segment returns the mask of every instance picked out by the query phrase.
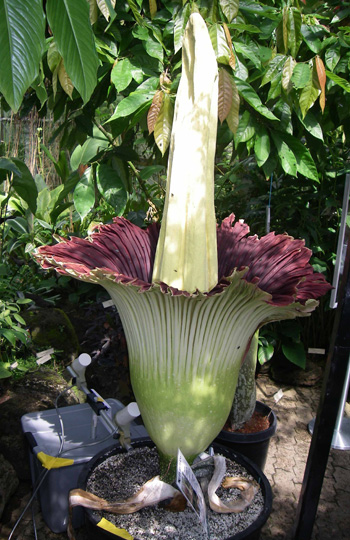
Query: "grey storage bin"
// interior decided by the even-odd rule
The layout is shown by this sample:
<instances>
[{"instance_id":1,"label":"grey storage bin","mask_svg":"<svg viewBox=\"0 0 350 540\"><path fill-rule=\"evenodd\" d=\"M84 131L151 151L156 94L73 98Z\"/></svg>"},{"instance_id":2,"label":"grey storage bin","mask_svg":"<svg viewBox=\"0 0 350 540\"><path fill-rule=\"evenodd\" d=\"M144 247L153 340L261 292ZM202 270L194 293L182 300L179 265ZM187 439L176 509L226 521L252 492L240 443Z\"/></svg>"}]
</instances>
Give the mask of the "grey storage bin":
<instances>
[{"instance_id":1,"label":"grey storage bin","mask_svg":"<svg viewBox=\"0 0 350 540\"><path fill-rule=\"evenodd\" d=\"M58 459L54 460L60 450L61 442L61 430L59 418L56 409L25 414L21 419L22 429L29 444L29 456L33 487L35 489L47 469L49 470L38 491L38 497L45 522L54 533L66 532L68 520L68 499L69 491L77 487L77 480L84 464L100 451L111 446L113 441L102 417L96 415L88 404L81 404L59 408L64 428L64 443L63 450ZM131 422L131 437L134 440L148 435L144 426ZM73 508L73 526L77 528L83 524L83 512L81 508ZM107 399L112 417L124 407L122 403L114 399ZM116 438L116 446L120 444Z\"/></svg>"}]
</instances>

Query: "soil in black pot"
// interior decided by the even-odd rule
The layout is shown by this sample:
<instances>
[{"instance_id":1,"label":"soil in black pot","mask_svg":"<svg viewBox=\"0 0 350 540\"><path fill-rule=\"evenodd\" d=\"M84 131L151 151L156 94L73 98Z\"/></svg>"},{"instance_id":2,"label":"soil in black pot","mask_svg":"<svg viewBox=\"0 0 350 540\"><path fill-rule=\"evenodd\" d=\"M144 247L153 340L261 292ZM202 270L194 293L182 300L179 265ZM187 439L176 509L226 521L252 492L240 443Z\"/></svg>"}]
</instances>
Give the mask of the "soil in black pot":
<instances>
[{"instance_id":1,"label":"soil in black pot","mask_svg":"<svg viewBox=\"0 0 350 540\"><path fill-rule=\"evenodd\" d=\"M126 499L140 489L146 481L159 474L159 465L157 451L153 448L138 448L126 453L113 455L104 461L94 469L88 481L86 490L112 502ZM148 539L165 540L203 540L205 536L203 529L196 514L189 508L179 513L173 513L159 507L150 507L130 515L99 514L98 520L104 517L118 527L127 530L134 538L142 540ZM250 506L242 512L237 514L221 514L215 513L208 509L208 520L210 535L210 540L222 540L230 537L245 529L255 521L264 509L264 499L260 489ZM242 466L226 458L227 476L242 476L253 479ZM237 498L241 495L239 489L226 489L218 488L217 495L224 500Z\"/></svg>"}]
</instances>

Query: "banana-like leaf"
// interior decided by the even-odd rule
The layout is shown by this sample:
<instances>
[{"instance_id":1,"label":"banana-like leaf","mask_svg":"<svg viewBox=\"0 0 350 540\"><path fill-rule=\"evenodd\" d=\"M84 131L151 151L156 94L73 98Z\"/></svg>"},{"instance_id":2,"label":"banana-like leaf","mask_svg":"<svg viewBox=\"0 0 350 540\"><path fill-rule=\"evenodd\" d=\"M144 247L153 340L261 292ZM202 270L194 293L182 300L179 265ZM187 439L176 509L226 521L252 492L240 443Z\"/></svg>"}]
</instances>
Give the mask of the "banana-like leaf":
<instances>
[{"instance_id":1,"label":"banana-like leaf","mask_svg":"<svg viewBox=\"0 0 350 540\"><path fill-rule=\"evenodd\" d=\"M0 0L0 91L13 111L17 112L22 102L24 94L28 88L38 76L40 62L45 46L45 20L41 0Z\"/></svg>"},{"instance_id":2,"label":"banana-like leaf","mask_svg":"<svg viewBox=\"0 0 350 540\"><path fill-rule=\"evenodd\" d=\"M90 25L89 12L89 6L86 0L48 0L47 1L46 7L48 20L52 31L54 35L57 48L63 58L66 71L74 86L77 90L85 103L88 101L97 83L97 76L98 60L94 42L94 36Z\"/></svg>"}]
</instances>

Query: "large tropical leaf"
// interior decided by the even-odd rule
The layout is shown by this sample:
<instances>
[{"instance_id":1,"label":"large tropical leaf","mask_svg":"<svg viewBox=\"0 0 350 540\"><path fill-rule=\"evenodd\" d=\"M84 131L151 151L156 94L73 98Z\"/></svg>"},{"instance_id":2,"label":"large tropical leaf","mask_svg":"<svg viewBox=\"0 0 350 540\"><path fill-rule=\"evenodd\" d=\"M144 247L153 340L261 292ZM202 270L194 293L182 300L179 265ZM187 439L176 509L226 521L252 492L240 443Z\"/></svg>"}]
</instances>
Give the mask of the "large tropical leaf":
<instances>
[{"instance_id":1,"label":"large tropical leaf","mask_svg":"<svg viewBox=\"0 0 350 540\"><path fill-rule=\"evenodd\" d=\"M45 44L45 21L41 0L0 0L0 90L10 107L16 112L20 106L25 92L37 77L39 73L39 66Z\"/></svg>"},{"instance_id":2,"label":"large tropical leaf","mask_svg":"<svg viewBox=\"0 0 350 540\"><path fill-rule=\"evenodd\" d=\"M94 42L94 38L89 19L89 6L86 0L47 0L46 8L48 20L52 31L54 35L57 48L63 58L66 72L85 103L88 101L97 83L97 76L98 60Z\"/></svg>"},{"instance_id":3,"label":"large tropical leaf","mask_svg":"<svg viewBox=\"0 0 350 540\"><path fill-rule=\"evenodd\" d=\"M14 174L12 185L13 188L22 199L27 203L29 208L34 215L36 210L38 191L34 180L28 168L25 163L20 160L16 158L12 158L12 161L20 172L20 176L16 174Z\"/></svg>"},{"instance_id":4,"label":"large tropical leaf","mask_svg":"<svg viewBox=\"0 0 350 540\"><path fill-rule=\"evenodd\" d=\"M107 164L100 164L97 168L96 176L97 180L97 186L99 191L104 198L115 210L115 215L122 215L125 209L127 201L127 193L123 182L114 169Z\"/></svg>"}]
</instances>

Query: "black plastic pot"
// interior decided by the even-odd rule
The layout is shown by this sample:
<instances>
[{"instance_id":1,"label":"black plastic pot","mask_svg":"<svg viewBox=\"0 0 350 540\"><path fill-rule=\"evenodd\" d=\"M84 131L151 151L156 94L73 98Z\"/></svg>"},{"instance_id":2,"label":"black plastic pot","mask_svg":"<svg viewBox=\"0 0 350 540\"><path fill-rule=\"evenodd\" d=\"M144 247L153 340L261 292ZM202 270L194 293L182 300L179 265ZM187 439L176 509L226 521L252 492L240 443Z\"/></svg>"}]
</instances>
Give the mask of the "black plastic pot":
<instances>
[{"instance_id":1,"label":"black plastic pot","mask_svg":"<svg viewBox=\"0 0 350 540\"><path fill-rule=\"evenodd\" d=\"M265 430L255 433L241 433L226 431L222 430L214 441L218 443L222 444L242 454L250 459L263 471L264 469L267 457L270 440L276 431L277 427L277 419L275 414L271 408L259 401L257 401L255 410L265 416L268 416L271 425Z\"/></svg>"},{"instance_id":2,"label":"black plastic pot","mask_svg":"<svg viewBox=\"0 0 350 540\"><path fill-rule=\"evenodd\" d=\"M247 529L225 539L226 540L259 540L261 528L267 520L271 512L272 504L272 494L270 485L266 477L263 473L252 461L231 449L214 442L212 445L215 451L243 466L247 471L254 478L261 488L264 500L264 506L263 510L254 523L252 523ZM123 539L118 534L112 533L98 525L100 519L95 516L92 510L84 508L86 530L89 540L114 540ZM89 461L84 467L80 475L78 483L78 488L85 489L88 479L95 467L111 456L124 451L122 448L113 446L111 448L101 452ZM135 449L143 446L154 447L154 443L148 439L138 439L131 444Z\"/></svg>"}]
</instances>

